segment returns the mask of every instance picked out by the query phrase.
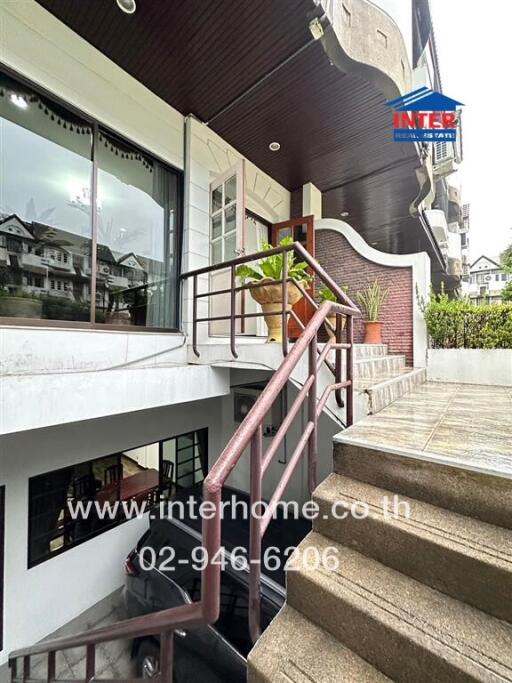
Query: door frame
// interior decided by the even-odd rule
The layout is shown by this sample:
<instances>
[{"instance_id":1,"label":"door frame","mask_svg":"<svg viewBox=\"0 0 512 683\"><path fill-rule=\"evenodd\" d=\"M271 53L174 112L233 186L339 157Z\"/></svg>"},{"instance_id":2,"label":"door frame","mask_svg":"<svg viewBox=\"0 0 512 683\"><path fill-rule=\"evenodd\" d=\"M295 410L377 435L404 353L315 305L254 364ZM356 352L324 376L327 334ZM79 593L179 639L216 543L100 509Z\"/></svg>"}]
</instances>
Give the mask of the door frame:
<instances>
[{"instance_id":1,"label":"door frame","mask_svg":"<svg viewBox=\"0 0 512 683\"><path fill-rule=\"evenodd\" d=\"M228 179L234 176L236 177L235 222L235 254L229 258L234 258L243 252L243 248L245 213L245 170L244 159L240 159L225 171L221 172L212 179L209 185L209 221L208 244L208 265L214 265L213 258L213 246L212 231L214 214L221 213L222 219L220 239L216 237L216 242L221 244L221 263L226 260L225 247L225 220L224 189L222 197L222 208L214 212L213 207L213 194L216 188L223 186ZM209 316L227 314L229 310L229 294L208 297L208 304ZM208 287L209 291L229 288L229 272L223 269L208 275ZM219 337L229 337L230 321L226 320L208 323L208 336ZM236 327L238 335L240 332L240 321L238 321Z\"/></svg>"},{"instance_id":2,"label":"door frame","mask_svg":"<svg viewBox=\"0 0 512 683\"><path fill-rule=\"evenodd\" d=\"M292 232L294 227L306 225L306 243L303 245L313 258L315 256L315 218L313 214L306 216L293 218L277 223L271 225L271 244L276 247L279 242L279 232L289 228ZM294 312L300 319L305 326L308 323L314 313L314 308L306 299L302 298L293 306ZM303 331L295 320L290 316L288 323L288 333L291 340L297 339ZM305 289L311 298L315 299L315 282L314 278ZM313 275L311 268L308 268L308 272Z\"/></svg>"}]
</instances>

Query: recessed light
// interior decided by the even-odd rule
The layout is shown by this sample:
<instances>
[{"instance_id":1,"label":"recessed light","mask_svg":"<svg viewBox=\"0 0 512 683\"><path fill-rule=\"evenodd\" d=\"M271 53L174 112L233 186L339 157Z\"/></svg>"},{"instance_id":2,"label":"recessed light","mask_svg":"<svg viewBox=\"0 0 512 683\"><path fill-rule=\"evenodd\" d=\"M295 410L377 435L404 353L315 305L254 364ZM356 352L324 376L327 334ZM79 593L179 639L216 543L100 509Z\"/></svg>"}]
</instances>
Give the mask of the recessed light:
<instances>
[{"instance_id":1,"label":"recessed light","mask_svg":"<svg viewBox=\"0 0 512 683\"><path fill-rule=\"evenodd\" d=\"M279 142L274 141L269 144L269 149L274 152L279 151L281 146Z\"/></svg>"},{"instance_id":2,"label":"recessed light","mask_svg":"<svg viewBox=\"0 0 512 683\"><path fill-rule=\"evenodd\" d=\"M341 217L345 217L349 216L349 212L347 211L342 211L340 214Z\"/></svg>"},{"instance_id":3,"label":"recessed light","mask_svg":"<svg viewBox=\"0 0 512 683\"><path fill-rule=\"evenodd\" d=\"M378 243L377 241L374 242L373 243L372 241L371 246L375 246L379 244Z\"/></svg>"},{"instance_id":4,"label":"recessed light","mask_svg":"<svg viewBox=\"0 0 512 683\"><path fill-rule=\"evenodd\" d=\"M28 104L27 102L22 96L15 93L10 94L10 101L16 106L22 109L26 109L28 108Z\"/></svg>"},{"instance_id":5,"label":"recessed light","mask_svg":"<svg viewBox=\"0 0 512 683\"><path fill-rule=\"evenodd\" d=\"M125 13L129 14L133 14L136 10L136 4L135 0L116 0L118 7Z\"/></svg>"}]
</instances>

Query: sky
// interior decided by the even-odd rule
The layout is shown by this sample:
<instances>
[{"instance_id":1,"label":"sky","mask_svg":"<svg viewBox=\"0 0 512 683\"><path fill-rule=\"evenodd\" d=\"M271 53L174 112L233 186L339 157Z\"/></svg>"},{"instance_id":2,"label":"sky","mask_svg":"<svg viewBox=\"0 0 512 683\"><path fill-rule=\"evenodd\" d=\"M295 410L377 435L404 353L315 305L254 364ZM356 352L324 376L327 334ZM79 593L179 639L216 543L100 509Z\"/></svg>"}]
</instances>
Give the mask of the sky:
<instances>
[{"instance_id":1,"label":"sky","mask_svg":"<svg viewBox=\"0 0 512 683\"><path fill-rule=\"evenodd\" d=\"M450 182L462 186L463 202L470 202L470 258L472 262L483 254L495 258L512 240L512 214L509 210L508 200L512 193L511 181L512 145L508 117L512 110L512 92L510 88L510 72L512 65L512 0L487 0L483 3L475 0L430 0L436 38L443 91L447 95L464 103L462 122L463 128L463 165L456 175L450 176Z\"/></svg>"}]
</instances>

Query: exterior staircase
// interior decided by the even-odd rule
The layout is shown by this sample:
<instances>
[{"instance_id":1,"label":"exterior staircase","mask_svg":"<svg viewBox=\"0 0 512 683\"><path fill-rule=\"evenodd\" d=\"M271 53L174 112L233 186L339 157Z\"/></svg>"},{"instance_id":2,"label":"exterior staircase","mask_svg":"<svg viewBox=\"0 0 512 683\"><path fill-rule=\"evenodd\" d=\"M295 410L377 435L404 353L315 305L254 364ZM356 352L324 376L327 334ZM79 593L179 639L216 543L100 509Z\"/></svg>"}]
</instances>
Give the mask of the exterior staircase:
<instances>
[{"instance_id":1,"label":"exterior staircase","mask_svg":"<svg viewBox=\"0 0 512 683\"><path fill-rule=\"evenodd\" d=\"M310 533L296 551L287 578L287 603L264 633L249 656L249 681L253 683L346 683L393 681L421 683L486 681L490 682L512 682L512 480L386 452L370 452L362 445L336 443L334 454L334 471L313 493L321 511ZM368 514L364 519L338 518L358 500L367 506Z\"/></svg>"},{"instance_id":2,"label":"exterior staircase","mask_svg":"<svg viewBox=\"0 0 512 683\"><path fill-rule=\"evenodd\" d=\"M398 354L389 354L387 344L354 344L355 353L354 370L355 386L356 420L371 414L377 413L392 402L426 381L426 368L411 368L406 366L406 359L404 355Z\"/></svg>"}]
</instances>

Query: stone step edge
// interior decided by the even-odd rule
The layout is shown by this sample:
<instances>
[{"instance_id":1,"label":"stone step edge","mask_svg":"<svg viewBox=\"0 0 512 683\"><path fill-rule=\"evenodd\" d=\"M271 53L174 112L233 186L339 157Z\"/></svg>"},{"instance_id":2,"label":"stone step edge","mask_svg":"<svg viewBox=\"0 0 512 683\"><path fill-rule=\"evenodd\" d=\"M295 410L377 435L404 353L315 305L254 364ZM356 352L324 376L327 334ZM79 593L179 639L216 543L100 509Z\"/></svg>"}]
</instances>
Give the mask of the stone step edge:
<instances>
[{"instance_id":1,"label":"stone step edge","mask_svg":"<svg viewBox=\"0 0 512 683\"><path fill-rule=\"evenodd\" d=\"M383 390L392 384L399 383L403 380L424 376L424 381L426 381L427 374L426 373L426 368L410 368L409 371L386 379L378 383L368 387L363 390L365 393L370 394Z\"/></svg>"},{"instance_id":2,"label":"stone step edge","mask_svg":"<svg viewBox=\"0 0 512 683\"><path fill-rule=\"evenodd\" d=\"M337 680L341 683L352 683L363 680L367 683L386 683L391 681L387 677L340 643L329 633L286 603L264 632L248 656L248 683L309 683L313 681Z\"/></svg>"},{"instance_id":3,"label":"stone step edge","mask_svg":"<svg viewBox=\"0 0 512 683\"><path fill-rule=\"evenodd\" d=\"M505 643L512 637L511 625L442 593L403 574L315 532L311 532L295 551L288 574L288 600L292 606L313 621L321 619L322 627L349 648L392 677L397 676L397 666L404 677L398 656L405 649L408 675L425 665L425 655L429 666L451 676L455 674L462 675L461 680L497 680L512 683L512 667ZM320 560L320 566L307 567L301 553L308 547L315 547L321 558L323 549L338 547L342 567L352 564L348 572L325 567ZM374 643L356 634L361 629L373 634ZM424 652L421 665L410 654L419 649ZM397 655L389 660L392 650ZM484 671L490 679L481 677ZM503 661L501 652L509 661Z\"/></svg>"},{"instance_id":4,"label":"stone step edge","mask_svg":"<svg viewBox=\"0 0 512 683\"><path fill-rule=\"evenodd\" d=\"M423 532L429 535L436 544L450 543L459 547L457 552L475 555L479 553L489 562L497 561L496 565L512 573L512 531L501 527L496 527L499 536L505 536L492 546L487 542L493 531L493 525L404 495L397 495L399 502L408 504L410 510L414 510L414 516L408 517L401 515L396 518L386 518L383 506L368 501L370 497L377 495L377 500L392 500L395 494L391 491L344 475L332 473L318 486L313 495L313 499L320 505L325 502L330 510L335 503L346 499L350 505L355 502L367 503L369 514L382 523L403 526L404 532L419 535ZM438 514L444 526L433 524L421 519L433 512ZM321 515L314 523L314 530L325 535L323 530L323 520ZM356 489L357 497L339 490L345 485ZM509 552L503 549L502 544L510 548ZM473 537L467 531L473 530ZM315 524L319 524L316 530Z\"/></svg>"}]
</instances>

